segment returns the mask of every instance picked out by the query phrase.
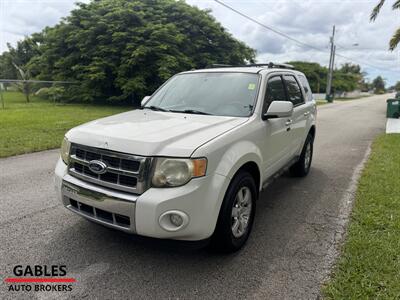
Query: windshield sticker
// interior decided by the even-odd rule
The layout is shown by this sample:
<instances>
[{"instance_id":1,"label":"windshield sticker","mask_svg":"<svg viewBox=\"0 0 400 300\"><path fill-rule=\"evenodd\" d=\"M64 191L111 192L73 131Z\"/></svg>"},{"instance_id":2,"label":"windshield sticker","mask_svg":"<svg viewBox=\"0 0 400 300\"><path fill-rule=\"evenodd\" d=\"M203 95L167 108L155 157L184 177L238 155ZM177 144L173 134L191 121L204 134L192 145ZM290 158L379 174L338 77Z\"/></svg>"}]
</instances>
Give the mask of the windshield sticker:
<instances>
[{"instance_id":1,"label":"windshield sticker","mask_svg":"<svg viewBox=\"0 0 400 300\"><path fill-rule=\"evenodd\" d=\"M256 84L254 83L249 83L248 88L248 90L254 90L256 86Z\"/></svg>"}]
</instances>

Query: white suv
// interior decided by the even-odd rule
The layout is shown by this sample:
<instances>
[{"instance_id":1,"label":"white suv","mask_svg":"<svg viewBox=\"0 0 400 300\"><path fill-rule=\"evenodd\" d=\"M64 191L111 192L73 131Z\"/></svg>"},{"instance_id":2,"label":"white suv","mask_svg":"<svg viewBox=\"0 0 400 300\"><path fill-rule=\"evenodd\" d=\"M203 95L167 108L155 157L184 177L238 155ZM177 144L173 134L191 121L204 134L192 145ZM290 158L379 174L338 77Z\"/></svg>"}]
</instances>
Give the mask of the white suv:
<instances>
[{"instance_id":1,"label":"white suv","mask_svg":"<svg viewBox=\"0 0 400 300\"><path fill-rule=\"evenodd\" d=\"M142 108L87 123L72 129L66 135L62 145L61 158L57 163L55 181L59 198L66 208L90 220L125 232L157 238L195 241L209 239L214 248L224 251L235 251L245 243L250 233L254 219L256 204L260 191L278 174L288 168L295 177L308 175L311 163L315 133L316 105L306 78L302 73L291 69L288 65L261 64L242 67L223 67L185 72L175 75L164 84L150 97L145 97L142 102Z\"/></svg>"}]
</instances>

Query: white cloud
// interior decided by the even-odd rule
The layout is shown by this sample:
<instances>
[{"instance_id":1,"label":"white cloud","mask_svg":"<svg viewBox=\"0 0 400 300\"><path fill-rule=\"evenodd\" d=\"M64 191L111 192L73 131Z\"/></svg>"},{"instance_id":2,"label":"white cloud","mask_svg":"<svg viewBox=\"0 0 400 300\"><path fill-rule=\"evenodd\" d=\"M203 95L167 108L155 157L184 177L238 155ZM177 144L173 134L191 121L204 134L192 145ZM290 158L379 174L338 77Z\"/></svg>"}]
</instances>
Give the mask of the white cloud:
<instances>
[{"instance_id":1,"label":"white cloud","mask_svg":"<svg viewBox=\"0 0 400 300\"><path fill-rule=\"evenodd\" d=\"M377 70L364 64L363 67L372 77L381 74L391 83L400 80L400 49L393 52L387 51L389 41L394 31L400 24L399 13L391 10L391 0L386 4L376 22L370 24L369 19L370 12L377 1L365 0L302 0L226 0L226 3L263 23L288 34L303 42L326 50L326 52L321 52L295 44L249 21L211 0L187 0L188 4L193 4L201 8L210 8L216 19L236 37L257 50L258 54L257 61L284 61L297 60L316 61L322 64L327 65L329 58L329 37L334 23L337 28L337 36L338 52L355 60L377 66L385 70ZM74 6L75 0L0 0L0 53L5 50L7 41L13 45L24 36L40 31L46 26L56 25L62 17L66 17ZM347 60L338 57L336 62L338 66ZM355 42L358 46L354 47Z\"/></svg>"},{"instance_id":2,"label":"white cloud","mask_svg":"<svg viewBox=\"0 0 400 300\"><path fill-rule=\"evenodd\" d=\"M400 20L398 12L392 12L390 0L383 9L375 23L369 22L369 15L377 1L363 1L343 0L339 1L325 0L286 0L260 1L226 0L225 3L261 22L293 37L303 42L326 50L322 52L301 46L275 34L210 0L188 0L188 2L202 8L210 8L212 13L223 26L227 27L232 34L252 47L258 50L258 62L276 61L281 62L295 60L316 61L324 65L328 65L329 57L329 39L334 23L337 29L336 40L338 47L338 53L351 58L362 65L363 69L372 77L381 74L387 79L390 85L400 79L400 50L388 51L388 43L396 28L400 26ZM348 60L338 57L336 63L337 67ZM374 65L381 69L375 69L368 65Z\"/></svg>"},{"instance_id":3,"label":"white cloud","mask_svg":"<svg viewBox=\"0 0 400 300\"><path fill-rule=\"evenodd\" d=\"M15 45L17 41L24 37L36 32L39 32L47 26L52 26L58 23L62 17L66 17L75 6L75 0L0 0L0 53L8 49L6 45L8 43ZM88 0L80 2L88 2Z\"/></svg>"}]
</instances>

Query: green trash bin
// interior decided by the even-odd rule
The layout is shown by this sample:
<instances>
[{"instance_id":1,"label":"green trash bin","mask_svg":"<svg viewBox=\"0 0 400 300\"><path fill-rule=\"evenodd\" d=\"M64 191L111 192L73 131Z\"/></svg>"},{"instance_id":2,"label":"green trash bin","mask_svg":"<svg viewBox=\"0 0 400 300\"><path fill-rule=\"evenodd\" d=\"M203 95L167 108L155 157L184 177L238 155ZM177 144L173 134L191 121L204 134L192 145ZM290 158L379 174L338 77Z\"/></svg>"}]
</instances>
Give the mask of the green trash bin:
<instances>
[{"instance_id":1,"label":"green trash bin","mask_svg":"<svg viewBox=\"0 0 400 300\"><path fill-rule=\"evenodd\" d=\"M400 114L400 99L388 99L387 102L387 117L390 118L399 118Z\"/></svg>"},{"instance_id":2,"label":"green trash bin","mask_svg":"<svg viewBox=\"0 0 400 300\"><path fill-rule=\"evenodd\" d=\"M332 94L328 95L326 94L325 100L326 98L327 102L332 103L334 99L334 95Z\"/></svg>"}]
</instances>

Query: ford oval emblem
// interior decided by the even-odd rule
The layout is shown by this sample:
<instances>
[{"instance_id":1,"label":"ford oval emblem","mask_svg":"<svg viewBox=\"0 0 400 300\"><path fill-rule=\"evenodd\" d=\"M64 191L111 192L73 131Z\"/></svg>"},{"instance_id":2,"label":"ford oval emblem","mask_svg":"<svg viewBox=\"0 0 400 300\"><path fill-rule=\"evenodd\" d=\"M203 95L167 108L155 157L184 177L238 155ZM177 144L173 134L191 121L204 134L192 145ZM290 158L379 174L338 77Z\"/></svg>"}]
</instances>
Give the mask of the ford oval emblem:
<instances>
[{"instance_id":1,"label":"ford oval emblem","mask_svg":"<svg viewBox=\"0 0 400 300\"><path fill-rule=\"evenodd\" d=\"M107 164L102 161L96 160L92 160L91 162L90 160L88 167L90 170L91 171L96 174L104 174L107 170Z\"/></svg>"}]
</instances>

